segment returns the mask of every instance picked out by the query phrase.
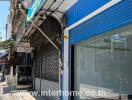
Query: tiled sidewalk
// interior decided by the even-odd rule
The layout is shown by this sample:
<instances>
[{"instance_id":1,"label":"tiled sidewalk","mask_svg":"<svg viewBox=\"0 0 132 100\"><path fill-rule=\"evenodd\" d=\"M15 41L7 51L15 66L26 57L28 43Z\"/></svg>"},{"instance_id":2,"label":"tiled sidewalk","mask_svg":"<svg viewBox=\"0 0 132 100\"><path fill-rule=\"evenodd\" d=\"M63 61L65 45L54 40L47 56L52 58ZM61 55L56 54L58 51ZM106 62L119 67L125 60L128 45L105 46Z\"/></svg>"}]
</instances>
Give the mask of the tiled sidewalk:
<instances>
[{"instance_id":1,"label":"tiled sidewalk","mask_svg":"<svg viewBox=\"0 0 132 100\"><path fill-rule=\"evenodd\" d=\"M23 90L22 93L16 92L18 91L12 92L15 88L13 86L11 87L7 86L4 82L0 82L0 100L46 100L42 97L34 97L29 93L25 91L25 94Z\"/></svg>"},{"instance_id":2,"label":"tiled sidewalk","mask_svg":"<svg viewBox=\"0 0 132 100\"><path fill-rule=\"evenodd\" d=\"M29 94L23 95L22 95L19 93L8 93L10 94L5 94L2 96L2 100L36 100L36 98L35 98Z\"/></svg>"}]
</instances>

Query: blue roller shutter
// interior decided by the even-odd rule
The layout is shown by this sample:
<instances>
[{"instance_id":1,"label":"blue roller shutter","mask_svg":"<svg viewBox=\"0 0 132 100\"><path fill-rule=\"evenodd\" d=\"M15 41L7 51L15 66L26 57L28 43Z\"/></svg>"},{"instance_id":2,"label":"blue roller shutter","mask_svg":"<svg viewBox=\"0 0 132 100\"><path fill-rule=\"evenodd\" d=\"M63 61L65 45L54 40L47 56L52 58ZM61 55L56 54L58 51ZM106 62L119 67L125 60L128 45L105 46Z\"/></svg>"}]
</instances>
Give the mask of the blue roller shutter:
<instances>
[{"instance_id":1,"label":"blue roller shutter","mask_svg":"<svg viewBox=\"0 0 132 100\"><path fill-rule=\"evenodd\" d=\"M90 38L104 33L115 29L132 23L132 0L122 0L122 1L108 9L92 18L83 23L76 27L71 30L70 31L70 44L75 44L83 40L89 39Z\"/></svg>"}]
</instances>

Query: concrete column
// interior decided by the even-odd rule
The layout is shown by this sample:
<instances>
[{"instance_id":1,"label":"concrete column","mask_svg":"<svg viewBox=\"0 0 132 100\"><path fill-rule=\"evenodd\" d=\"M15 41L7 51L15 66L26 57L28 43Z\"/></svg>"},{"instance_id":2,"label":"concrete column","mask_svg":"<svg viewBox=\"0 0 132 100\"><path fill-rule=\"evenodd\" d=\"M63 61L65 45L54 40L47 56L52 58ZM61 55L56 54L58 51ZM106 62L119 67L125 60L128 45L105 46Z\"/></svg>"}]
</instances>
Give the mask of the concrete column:
<instances>
[{"instance_id":1,"label":"concrete column","mask_svg":"<svg viewBox=\"0 0 132 100\"><path fill-rule=\"evenodd\" d=\"M10 69L10 75L13 76L13 66L11 66Z\"/></svg>"}]
</instances>

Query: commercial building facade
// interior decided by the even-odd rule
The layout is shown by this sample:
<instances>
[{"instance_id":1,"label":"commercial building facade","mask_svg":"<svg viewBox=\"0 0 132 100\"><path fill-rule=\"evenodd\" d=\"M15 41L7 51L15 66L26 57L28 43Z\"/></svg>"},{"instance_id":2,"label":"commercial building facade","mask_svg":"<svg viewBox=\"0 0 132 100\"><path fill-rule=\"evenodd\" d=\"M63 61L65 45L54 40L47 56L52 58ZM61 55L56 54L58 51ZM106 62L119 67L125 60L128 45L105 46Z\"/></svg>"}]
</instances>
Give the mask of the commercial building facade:
<instances>
[{"instance_id":1,"label":"commercial building facade","mask_svg":"<svg viewBox=\"0 0 132 100\"><path fill-rule=\"evenodd\" d=\"M131 82L131 54L132 56L131 48L132 50L131 42L132 32L131 28L132 20L131 14L132 2L131 0L105 0L101 1L97 0L88 1L80 0L66 13L68 17L67 21L68 23L68 28L65 29L65 33L64 37L68 37L68 39L64 40L64 84L65 84L64 88L68 87L69 91L80 91L84 93L86 92L93 93L94 91L94 95L90 95L72 96L68 98L72 100L89 99L91 100L96 99L112 99L117 100L121 99L124 100L124 98L130 99L132 91ZM100 90L103 94L99 95ZM69 83L66 81L70 80Z\"/></svg>"},{"instance_id":2,"label":"commercial building facade","mask_svg":"<svg viewBox=\"0 0 132 100\"><path fill-rule=\"evenodd\" d=\"M15 1L11 0L13 6L14 5L11 11L13 16L12 20L14 38L16 39L16 43L15 47L17 52L24 52L24 50L20 47L24 47L28 52L29 49L30 53L32 62L32 69L33 89L39 91L56 91L60 90L66 92L76 91L84 93L86 92L93 93L89 95L82 95L70 96L62 94L61 97L45 97L51 100L61 99L62 100L66 100L97 99L112 99L116 100L125 98L130 98L132 90L131 82L131 60L132 54L131 37L132 9L132 1L130 0L70 0L65 1L61 0L52 0L48 1L40 0L33 0L33 3L29 2L20 3L20 6L18 0L13 3ZM25 8L22 14L21 9ZM25 13L28 12L26 17L24 14Z\"/></svg>"},{"instance_id":3,"label":"commercial building facade","mask_svg":"<svg viewBox=\"0 0 132 100\"><path fill-rule=\"evenodd\" d=\"M19 0L15 1L11 0L13 7L12 13L13 17L12 24L14 28L13 29L13 35L16 42L15 43L16 52L20 52L23 53L24 51L27 55L27 53L26 49L25 51L21 48L27 48L23 45L29 43L29 49L31 54L32 64L32 71L33 89L37 91L47 91L49 90L54 91L58 91L62 89L62 68L62 64L63 38L66 19L65 12L73 5L78 1L76 0L71 0L73 1L67 0L68 1L60 0L52 0L48 1L42 0L29 0L29 2L26 2L26 0ZM61 99L61 97L59 96L47 96L43 97L46 99L55 100ZM22 76L20 75L20 77L24 77Z\"/></svg>"}]
</instances>

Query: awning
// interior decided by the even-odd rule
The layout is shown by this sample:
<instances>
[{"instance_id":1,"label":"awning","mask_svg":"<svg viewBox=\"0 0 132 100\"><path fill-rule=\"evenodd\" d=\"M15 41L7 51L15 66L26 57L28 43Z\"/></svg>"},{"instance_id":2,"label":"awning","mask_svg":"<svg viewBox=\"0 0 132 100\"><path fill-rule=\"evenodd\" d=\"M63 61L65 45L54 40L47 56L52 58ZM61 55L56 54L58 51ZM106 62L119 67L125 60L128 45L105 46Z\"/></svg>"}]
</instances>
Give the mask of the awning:
<instances>
[{"instance_id":1,"label":"awning","mask_svg":"<svg viewBox=\"0 0 132 100\"><path fill-rule=\"evenodd\" d=\"M11 47L13 45L14 41L15 40L10 39L9 40L1 41L0 44L0 49L7 49Z\"/></svg>"},{"instance_id":2,"label":"awning","mask_svg":"<svg viewBox=\"0 0 132 100\"><path fill-rule=\"evenodd\" d=\"M44 10L46 11L44 12L51 12L49 11L53 12L51 11L57 11L65 13L68 9L74 5L78 0L32 0L32 1L31 5L28 9L27 21L31 21L34 16L41 8ZM42 7L43 5L43 8Z\"/></svg>"}]
</instances>

